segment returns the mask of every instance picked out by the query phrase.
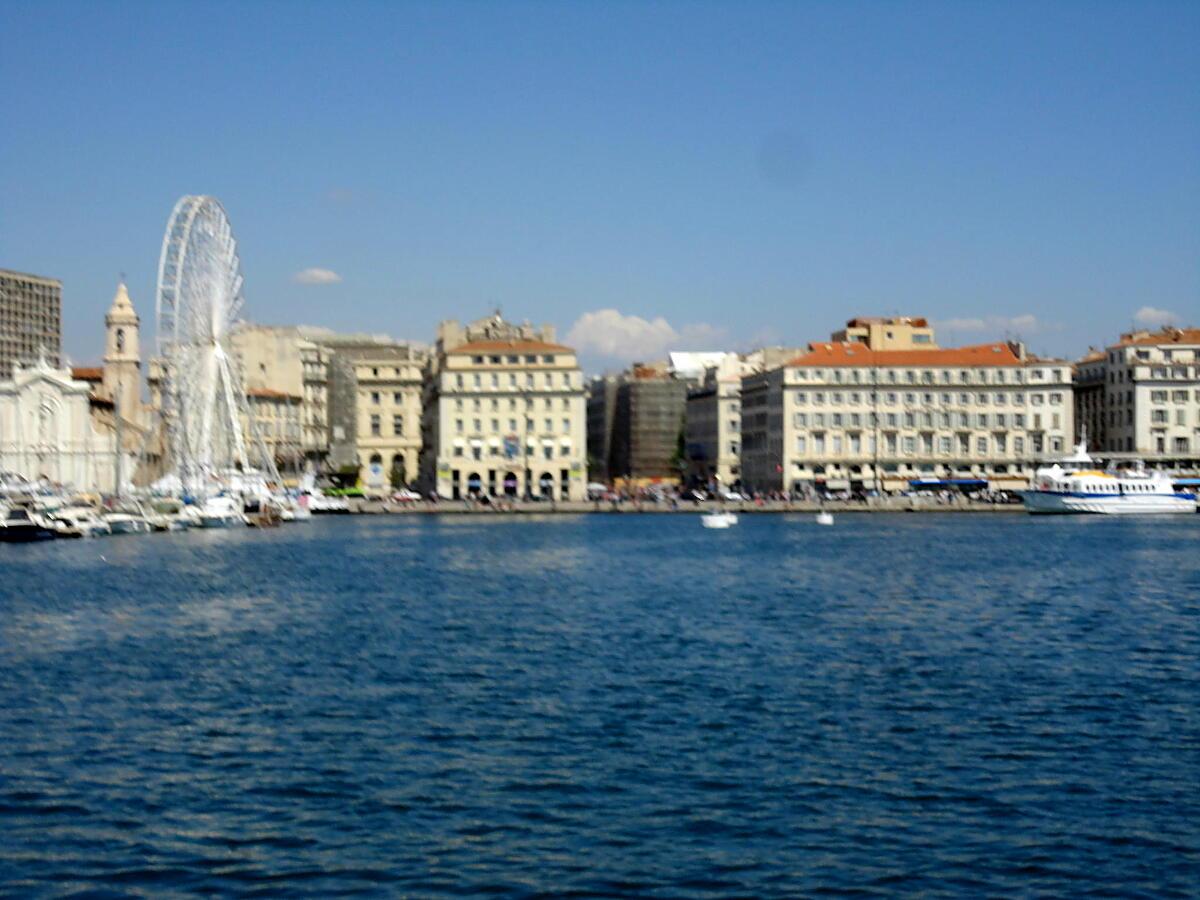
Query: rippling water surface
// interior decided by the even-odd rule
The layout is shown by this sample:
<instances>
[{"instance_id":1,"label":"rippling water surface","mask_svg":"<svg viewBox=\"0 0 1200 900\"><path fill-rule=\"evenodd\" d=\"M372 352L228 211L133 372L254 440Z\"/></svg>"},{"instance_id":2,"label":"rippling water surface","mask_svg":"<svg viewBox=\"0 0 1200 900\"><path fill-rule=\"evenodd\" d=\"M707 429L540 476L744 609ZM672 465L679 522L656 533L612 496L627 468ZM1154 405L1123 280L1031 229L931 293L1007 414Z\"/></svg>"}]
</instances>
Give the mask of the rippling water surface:
<instances>
[{"instance_id":1,"label":"rippling water surface","mask_svg":"<svg viewBox=\"0 0 1200 900\"><path fill-rule=\"evenodd\" d=\"M831 530L806 517L747 516L730 532L703 531L694 517L629 515L551 518L383 517L321 520L271 531L189 533L0 548L0 894L135 896L194 893L560 896L781 897L825 893L1195 895L1200 888L1200 516L1137 521L948 515L842 516Z\"/></svg>"}]
</instances>

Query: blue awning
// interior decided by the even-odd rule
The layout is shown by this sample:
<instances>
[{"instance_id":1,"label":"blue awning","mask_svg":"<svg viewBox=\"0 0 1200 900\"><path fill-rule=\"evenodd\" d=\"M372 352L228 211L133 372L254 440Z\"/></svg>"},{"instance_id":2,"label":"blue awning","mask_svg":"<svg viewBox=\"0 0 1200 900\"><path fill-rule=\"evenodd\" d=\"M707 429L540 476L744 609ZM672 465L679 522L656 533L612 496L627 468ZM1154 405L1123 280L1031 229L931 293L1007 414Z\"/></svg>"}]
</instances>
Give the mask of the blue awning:
<instances>
[{"instance_id":1,"label":"blue awning","mask_svg":"<svg viewBox=\"0 0 1200 900\"><path fill-rule=\"evenodd\" d=\"M913 488L928 487L986 487L989 483L983 479L910 479L909 484Z\"/></svg>"},{"instance_id":2,"label":"blue awning","mask_svg":"<svg viewBox=\"0 0 1200 900\"><path fill-rule=\"evenodd\" d=\"M1177 485L1196 486L1200 486L1200 478L1176 478L1172 481Z\"/></svg>"}]
</instances>

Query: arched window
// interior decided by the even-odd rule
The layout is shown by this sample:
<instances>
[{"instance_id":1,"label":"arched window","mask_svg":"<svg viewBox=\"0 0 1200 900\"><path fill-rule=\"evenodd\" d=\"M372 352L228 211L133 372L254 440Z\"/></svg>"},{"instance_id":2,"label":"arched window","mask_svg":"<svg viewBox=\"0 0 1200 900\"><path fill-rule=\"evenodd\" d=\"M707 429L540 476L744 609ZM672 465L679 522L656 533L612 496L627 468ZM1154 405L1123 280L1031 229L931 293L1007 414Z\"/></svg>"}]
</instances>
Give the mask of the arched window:
<instances>
[{"instance_id":1,"label":"arched window","mask_svg":"<svg viewBox=\"0 0 1200 900\"><path fill-rule=\"evenodd\" d=\"M119 328L116 333L116 349L118 353L123 352L125 347L125 333L123 328Z\"/></svg>"}]
</instances>

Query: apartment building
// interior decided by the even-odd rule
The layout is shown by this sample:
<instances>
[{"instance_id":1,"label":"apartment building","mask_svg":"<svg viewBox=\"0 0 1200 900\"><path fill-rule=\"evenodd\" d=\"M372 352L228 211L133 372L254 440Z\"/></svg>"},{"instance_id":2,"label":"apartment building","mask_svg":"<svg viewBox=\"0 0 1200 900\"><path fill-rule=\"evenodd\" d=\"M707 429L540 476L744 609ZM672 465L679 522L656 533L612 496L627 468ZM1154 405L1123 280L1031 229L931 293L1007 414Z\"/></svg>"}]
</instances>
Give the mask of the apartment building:
<instances>
[{"instance_id":1,"label":"apartment building","mask_svg":"<svg viewBox=\"0 0 1200 900\"><path fill-rule=\"evenodd\" d=\"M421 468L422 487L448 499L487 495L495 497L535 497L577 500L584 498L586 473L585 392L582 372L573 349L557 343L552 326L517 325L504 321L498 314L463 326L452 320L441 323L425 386L423 418L424 434Z\"/></svg>"},{"instance_id":2,"label":"apartment building","mask_svg":"<svg viewBox=\"0 0 1200 900\"><path fill-rule=\"evenodd\" d=\"M0 380L12 378L16 363L31 364L44 358L51 366L59 366L61 359L61 284L59 280L0 268Z\"/></svg>"},{"instance_id":3,"label":"apartment building","mask_svg":"<svg viewBox=\"0 0 1200 900\"><path fill-rule=\"evenodd\" d=\"M1089 446L1107 455L1133 455L1164 464L1187 464L1193 468L1200 460L1200 328L1167 328L1152 332L1144 330L1122 334L1117 342L1102 351L1093 351L1076 363L1074 390L1080 413L1080 433L1086 428Z\"/></svg>"},{"instance_id":4,"label":"apartment building","mask_svg":"<svg viewBox=\"0 0 1200 900\"><path fill-rule=\"evenodd\" d=\"M328 387L330 351L300 327L242 324L231 336L231 342L237 361L243 388L249 397L251 391L265 391L300 399L298 411L300 432L297 444L306 464L319 469L329 453Z\"/></svg>"},{"instance_id":5,"label":"apartment building","mask_svg":"<svg viewBox=\"0 0 1200 900\"><path fill-rule=\"evenodd\" d=\"M741 480L741 381L745 375L781 365L803 352L798 348L769 347L746 354L727 353L706 368L699 382L688 390L685 414L685 442L687 457L687 480L692 484L714 488L718 485L729 487L738 485Z\"/></svg>"},{"instance_id":6,"label":"apartment building","mask_svg":"<svg viewBox=\"0 0 1200 900\"><path fill-rule=\"evenodd\" d=\"M689 382L676 376L667 363L653 364L636 363L619 379L615 393L608 468L611 479L627 487L643 487L656 483L679 481L683 461L680 448Z\"/></svg>"},{"instance_id":7,"label":"apartment building","mask_svg":"<svg viewBox=\"0 0 1200 900\"><path fill-rule=\"evenodd\" d=\"M423 382L428 356L423 350L407 345L362 349L352 360L355 379L355 442L365 485L373 490L410 485L418 479L422 440Z\"/></svg>"},{"instance_id":8,"label":"apartment building","mask_svg":"<svg viewBox=\"0 0 1200 900\"><path fill-rule=\"evenodd\" d=\"M810 344L805 352L784 365L742 378L742 471L745 484L756 490L901 490L913 486L1023 488L1040 460L1061 455L1073 433L1071 367L1066 361L1031 358L1020 343L994 343L948 349L938 348L924 319L893 319L850 320L875 324L887 350L872 347L870 333L847 340Z\"/></svg>"},{"instance_id":9,"label":"apartment building","mask_svg":"<svg viewBox=\"0 0 1200 900\"><path fill-rule=\"evenodd\" d=\"M246 404L243 426L250 458L255 459L264 456L273 461L283 478L290 481L303 469L304 453L302 419L303 397L267 388L251 388L245 390Z\"/></svg>"}]
</instances>

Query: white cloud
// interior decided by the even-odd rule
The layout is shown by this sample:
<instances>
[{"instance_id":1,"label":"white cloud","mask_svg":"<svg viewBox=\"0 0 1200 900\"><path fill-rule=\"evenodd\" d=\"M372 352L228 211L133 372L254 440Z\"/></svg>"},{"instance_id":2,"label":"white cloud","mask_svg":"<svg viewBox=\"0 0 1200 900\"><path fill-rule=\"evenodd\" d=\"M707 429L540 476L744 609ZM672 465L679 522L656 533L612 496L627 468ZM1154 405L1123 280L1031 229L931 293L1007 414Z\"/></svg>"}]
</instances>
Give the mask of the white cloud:
<instances>
[{"instance_id":1,"label":"white cloud","mask_svg":"<svg viewBox=\"0 0 1200 900\"><path fill-rule=\"evenodd\" d=\"M937 329L949 331L966 332L1016 333L1022 335L1029 335L1048 330L1054 329L1038 320L1035 315L1027 313L1009 317L996 316L957 318L933 323Z\"/></svg>"},{"instance_id":2,"label":"white cloud","mask_svg":"<svg viewBox=\"0 0 1200 900\"><path fill-rule=\"evenodd\" d=\"M293 274L292 281L298 284L309 285L322 285L339 283L343 280L340 275L334 271L326 268L310 267Z\"/></svg>"},{"instance_id":3,"label":"white cloud","mask_svg":"<svg viewBox=\"0 0 1200 900\"><path fill-rule=\"evenodd\" d=\"M584 313L573 324L566 337L567 342L582 353L624 362L647 361L663 357L671 350L714 350L725 337L724 330L705 323L688 324L677 329L661 316L650 321L635 315L624 315L617 310L609 308Z\"/></svg>"},{"instance_id":4,"label":"white cloud","mask_svg":"<svg viewBox=\"0 0 1200 900\"><path fill-rule=\"evenodd\" d=\"M1180 317L1175 313L1170 311L1149 306L1143 306L1134 313L1134 319L1138 324L1149 327L1162 326L1176 323Z\"/></svg>"}]
</instances>

